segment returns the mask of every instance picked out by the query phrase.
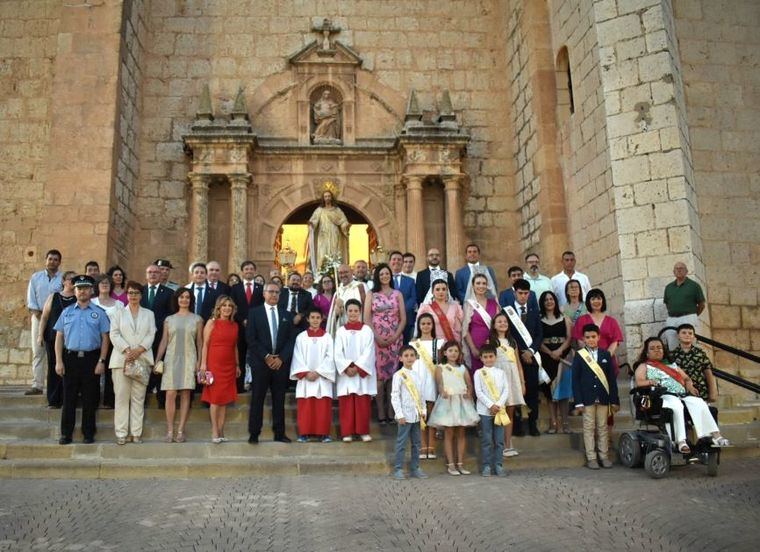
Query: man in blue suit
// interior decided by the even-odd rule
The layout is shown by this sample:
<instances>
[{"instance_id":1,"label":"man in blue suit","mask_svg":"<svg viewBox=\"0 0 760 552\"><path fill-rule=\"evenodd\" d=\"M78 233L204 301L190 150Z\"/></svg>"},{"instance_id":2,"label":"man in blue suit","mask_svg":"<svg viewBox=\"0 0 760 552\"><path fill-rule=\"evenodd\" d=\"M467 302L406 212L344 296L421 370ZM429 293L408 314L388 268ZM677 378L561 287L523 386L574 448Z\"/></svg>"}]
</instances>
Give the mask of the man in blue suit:
<instances>
[{"instance_id":1,"label":"man in blue suit","mask_svg":"<svg viewBox=\"0 0 760 552\"><path fill-rule=\"evenodd\" d=\"M389 265L391 269L394 288L400 291L404 299L407 321L407 326L404 331L404 343L407 344L411 338L414 329L415 319L415 312L417 304L416 295L416 285L414 279L402 274L403 262L403 254L399 251L394 251L390 253L389 261Z\"/></svg>"},{"instance_id":2,"label":"man in blue suit","mask_svg":"<svg viewBox=\"0 0 760 552\"><path fill-rule=\"evenodd\" d=\"M218 297L221 292L212 288L207 281L207 268L205 264L198 262L192 266L192 276L193 282L186 287L190 289L195 299L195 313L203 318L204 323L208 321L211 317Z\"/></svg>"},{"instance_id":3,"label":"man in blue suit","mask_svg":"<svg viewBox=\"0 0 760 552\"><path fill-rule=\"evenodd\" d=\"M515 292L514 287L511 287L502 291L499 295L498 301L500 306L504 307L508 305L514 305L515 301ZM509 282L511 286L519 279L523 279L524 272L520 266L513 266L509 268L508 273ZM528 301L528 306L534 310L540 311L537 299L535 292L531 290Z\"/></svg>"},{"instance_id":4,"label":"man in blue suit","mask_svg":"<svg viewBox=\"0 0 760 552\"><path fill-rule=\"evenodd\" d=\"M272 419L274 440L286 443L292 441L285 435L285 415L284 410L285 394L289 379L289 367L293 352L296 332L292 320L292 314L278 304L280 289L276 284L271 283L264 286L264 304L250 309L246 327L247 351L247 360L252 369L252 393L248 424L250 445L258 443L262 425L264 403L267 391L271 389L272 401Z\"/></svg>"},{"instance_id":5,"label":"man in blue suit","mask_svg":"<svg viewBox=\"0 0 760 552\"><path fill-rule=\"evenodd\" d=\"M530 348L514 324L510 321L510 333L517 343L522 363L526 389L524 399L530 411L528 419L529 427L530 436L539 436L540 432L537 425L539 406L539 381L538 376L539 366L533 352L538 352L543 338L542 328L539 311L529 305L530 285L525 279L519 279L514 283L515 301L511 304L503 306L512 306L533 340ZM515 423L513 435L520 436L525 435L519 410L515 414Z\"/></svg>"},{"instance_id":6,"label":"man in blue suit","mask_svg":"<svg viewBox=\"0 0 760 552\"><path fill-rule=\"evenodd\" d=\"M494 285L494 295L497 289L497 284L494 270L490 266L480 265L480 247L476 244L472 243L466 246L465 256L467 264L456 271L455 276L456 290L451 290L452 295L456 295L456 299L463 304L466 297L467 288L473 276L477 273L481 273L487 271Z\"/></svg>"}]
</instances>

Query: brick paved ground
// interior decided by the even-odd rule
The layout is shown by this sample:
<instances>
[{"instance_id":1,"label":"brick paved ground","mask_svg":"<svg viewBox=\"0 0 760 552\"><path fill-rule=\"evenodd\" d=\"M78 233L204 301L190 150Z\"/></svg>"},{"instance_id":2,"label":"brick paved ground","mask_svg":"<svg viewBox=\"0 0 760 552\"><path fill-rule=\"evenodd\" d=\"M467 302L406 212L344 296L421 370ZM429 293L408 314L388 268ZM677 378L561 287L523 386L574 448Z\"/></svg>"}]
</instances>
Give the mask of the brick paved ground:
<instances>
[{"instance_id":1,"label":"brick paved ground","mask_svg":"<svg viewBox=\"0 0 760 552\"><path fill-rule=\"evenodd\" d=\"M0 550L159 550L166 552L181 550L363 551L368 550L491 550L605 550L689 550L756 550L760 537L760 459L724 461L718 478L707 478L702 467L677 468L666 480L650 480L642 470L616 469L596 472L580 469L517 472L506 479L438 476L425 481L395 481L379 476L316 476L205 480L119 481L7 480L0 482Z\"/></svg>"}]
</instances>

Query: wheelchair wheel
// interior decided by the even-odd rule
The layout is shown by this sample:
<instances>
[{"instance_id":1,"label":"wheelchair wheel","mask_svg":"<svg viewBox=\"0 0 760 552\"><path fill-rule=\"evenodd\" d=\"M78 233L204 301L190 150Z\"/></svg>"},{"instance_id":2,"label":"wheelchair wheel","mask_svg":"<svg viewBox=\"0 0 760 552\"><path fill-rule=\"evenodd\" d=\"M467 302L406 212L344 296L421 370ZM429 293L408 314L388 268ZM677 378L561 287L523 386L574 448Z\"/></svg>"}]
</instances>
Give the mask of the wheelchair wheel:
<instances>
[{"instance_id":1,"label":"wheelchair wheel","mask_svg":"<svg viewBox=\"0 0 760 552\"><path fill-rule=\"evenodd\" d=\"M707 455L707 472L708 476L714 477L718 475L719 456L718 452L709 452Z\"/></svg>"},{"instance_id":2,"label":"wheelchair wheel","mask_svg":"<svg viewBox=\"0 0 760 552\"><path fill-rule=\"evenodd\" d=\"M644 463L645 470L652 478L657 479L666 476L670 468L670 457L665 451L658 449L647 452Z\"/></svg>"},{"instance_id":3,"label":"wheelchair wheel","mask_svg":"<svg viewBox=\"0 0 760 552\"><path fill-rule=\"evenodd\" d=\"M619 443L619 455L622 465L629 468L637 467L641 463L642 457L641 447L638 441L629 433L623 433L620 438Z\"/></svg>"}]
</instances>

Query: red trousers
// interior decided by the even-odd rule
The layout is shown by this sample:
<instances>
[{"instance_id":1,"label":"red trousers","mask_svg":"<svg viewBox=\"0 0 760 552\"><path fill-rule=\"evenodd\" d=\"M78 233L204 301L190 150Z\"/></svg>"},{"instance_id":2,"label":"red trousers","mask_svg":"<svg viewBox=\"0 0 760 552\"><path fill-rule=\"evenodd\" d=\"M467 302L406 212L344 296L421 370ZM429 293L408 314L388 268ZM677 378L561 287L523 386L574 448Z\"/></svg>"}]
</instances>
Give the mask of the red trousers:
<instances>
[{"instance_id":1,"label":"red trousers","mask_svg":"<svg viewBox=\"0 0 760 552\"><path fill-rule=\"evenodd\" d=\"M328 397L319 398L313 397L297 399L297 423L299 435L304 436L308 435L323 436L329 436L332 422L332 398Z\"/></svg>"},{"instance_id":2,"label":"red trousers","mask_svg":"<svg viewBox=\"0 0 760 552\"><path fill-rule=\"evenodd\" d=\"M338 397L339 405L339 417L341 437L356 435L365 435L370 433L371 399L371 395L366 395L348 394L350 395Z\"/></svg>"}]
</instances>

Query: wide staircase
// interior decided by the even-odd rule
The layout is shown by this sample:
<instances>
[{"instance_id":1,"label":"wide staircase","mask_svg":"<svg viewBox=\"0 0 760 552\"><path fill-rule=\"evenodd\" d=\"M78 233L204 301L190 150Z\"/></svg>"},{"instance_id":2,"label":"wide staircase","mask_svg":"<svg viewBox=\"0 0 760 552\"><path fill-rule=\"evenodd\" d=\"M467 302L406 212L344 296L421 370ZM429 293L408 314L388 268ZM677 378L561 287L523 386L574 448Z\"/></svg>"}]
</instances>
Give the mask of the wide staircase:
<instances>
[{"instance_id":1,"label":"wide staircase","mask_svg":"<svg viewBox=\"0 0 760 552\"><path fill-rule=\"evenodd\" d=\"M60 410L48 410L43 396L23 396L24 388L0 388L0 477L13 478L187 478L253 476L269 474L365 473L384 474L390 471L396 427L371 424L372 442L342 443L334 433L332 443L285 444L272 442L269 403L265 408L264 430L259 445L248 445L247 420L250 395L240 396L236 404L228 408L226 435L231 441L220 444L211 443L207 409L194 400L187 428L187 443L163 443L166 429L164 411L157 408L155 397L151 397L146 412L142 444L117 445L114 439L112 410L98 410L98 431L95 444L83 445L78 428L72 445L58 445ZM582 466L584 461L580 417L569 417L573 433L514 438L520 456L504 459L507 470ZM736 446L723 450L723 458L742 456L760 456L760 400L737 401L734 395L725 394L729 385L724 383L719 405L721 430ZM628 382L621 377L619 389L624 406L616 416L613 443L617 443L620 432L635 426L628 405ZM468 430L466 465L475 471L479 454L479 442L474 428ZM443 442L436 441L437 460L422 460L422 467L431 474L444 473ZM295 440L296 434L295 396L289 392L286 402L287 432ZM544 431L548 426L548 407L542 402L540 410L540 428ZM333 433L338 432L337 404L335 404Z\"/></svg>"}]
</instances>

